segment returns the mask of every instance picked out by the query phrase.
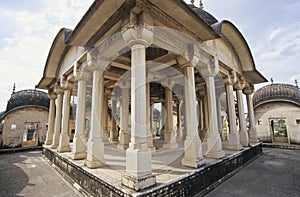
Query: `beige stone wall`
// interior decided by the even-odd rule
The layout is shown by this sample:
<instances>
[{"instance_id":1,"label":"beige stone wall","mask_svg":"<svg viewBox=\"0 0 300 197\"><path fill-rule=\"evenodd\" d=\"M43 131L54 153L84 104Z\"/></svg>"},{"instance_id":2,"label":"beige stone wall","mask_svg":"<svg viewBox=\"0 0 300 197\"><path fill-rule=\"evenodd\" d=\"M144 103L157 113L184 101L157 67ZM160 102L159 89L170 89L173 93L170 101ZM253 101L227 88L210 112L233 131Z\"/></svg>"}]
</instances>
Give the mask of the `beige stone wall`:
<instances>
[{"instance_id":1,"label":"beige stone wall","mask_svg":"<svg viewBox=\"0 0 300 197\"><path fill-rule=\"evenodd\" d=\"M42 144L45 140L46 136L46 125L48 121L48 110L43 109L34 107L27 107L29 108L24 108L15 110L8 114L4 119L3 132L2 136L3 144L3 148L11 147L15 147L22 146L24 129L25 129L26 122L31 122L38 123L39 139L39 140ZM15 124L15 129L11 128L12 124Z\"/></svg>"},{"instance_id":2,"label":"beige stone wall","mask_svg":"<svg viewBox=\"0 0 300 197\"><path fill-rule=\"evenodd\" d=\"M284 118L286 121L287 128L288 140L290 143L295 143L300 144L300 124L296 124L296 119L300 119L300 107L297 106L293 104L285 102L274 102L270 103L264 104L256 108L255 111L256 127L258 132L258 136L262 141L267 142L272 142L272 138L270 124L270 119L275 118ZM260 123L262 124L258 124L258 121L262 122Z\"/></svg>"}]
</instances>

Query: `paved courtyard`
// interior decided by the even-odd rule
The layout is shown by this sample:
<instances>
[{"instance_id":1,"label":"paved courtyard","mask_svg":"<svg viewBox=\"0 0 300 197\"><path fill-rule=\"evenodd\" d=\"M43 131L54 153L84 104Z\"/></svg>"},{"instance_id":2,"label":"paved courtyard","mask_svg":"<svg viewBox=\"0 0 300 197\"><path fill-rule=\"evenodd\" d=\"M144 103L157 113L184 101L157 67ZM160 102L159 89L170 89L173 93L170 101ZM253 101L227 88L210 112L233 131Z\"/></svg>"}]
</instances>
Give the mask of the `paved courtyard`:
<instances>
[{"instance_id":1,"label":"paved courtyard","mask_svg":"<svg viewBox=\"0 0 300 197\"><path fill-rule=\"evenodd\" d=\"M296 196L300 196L300 150L277 149L263 148L264 154L253 162L245 167L238 173L226 181L206 196L210 197L214 197L218 196L227 197L237 196L250 197L258 196L269 197L277 197L289 196L287 197Z\"/></svg>"},{"instance_id":2,"label":"paved courtyard","mask_svg":"<svg viewBox=\"0 0 300 197\"><path fill-rule=\"evenodd\" d=\"M219 196L273 196L300 196L300 150L289 150L264 148L264 154L249 165L244 168L239 172L207 195L208 197ZM0 196L59 196L79 196L80 194L67 182L46 162L42 159L40 150L39 151L25 152L10 154L6 154L0 155Z\"/></svg>"},{"instance_id":3,"label":"paved courtyard","mask_svg":"<svg viewBox=\"0 0 300 197\"><path fill-rule=\"evenodd\" d=\"M67 182L59 175L57 171L48 164L41 156L41 151L34 151L30 152L22 152L10 154L6 154L0 155L0 197L26 196L35 197L54 197L52 196L60 197L79 196L79 193Z\"/></svg>"}]
</instances>

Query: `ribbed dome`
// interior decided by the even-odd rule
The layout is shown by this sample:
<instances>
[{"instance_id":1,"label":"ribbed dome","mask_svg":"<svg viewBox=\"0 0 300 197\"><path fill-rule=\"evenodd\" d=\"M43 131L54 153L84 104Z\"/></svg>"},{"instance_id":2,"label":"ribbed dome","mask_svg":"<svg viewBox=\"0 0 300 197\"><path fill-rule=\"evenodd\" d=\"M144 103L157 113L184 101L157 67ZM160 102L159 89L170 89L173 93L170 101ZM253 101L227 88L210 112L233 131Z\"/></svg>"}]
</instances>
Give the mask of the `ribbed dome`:
<instances>
[{"instance_id":1,"label":"ribbed dome","mask_svg":"<svg viewBox=\"0 0 300 197\"><path fill-rule=\"evenodd\" d=\"M254 108L255 108L262 104L275 101L283 101L293 103L299 106L300 106L300 90L295 86L287 84L272 84L261 88L255 92L253 96L253 100Z\"/></svg>"},{"instance_id":2,"label":"ribbed dome","mask_svg":"<svg viewBox=\"0 0 300 197\"><path fill-rule=\"evenodd\" d=\"M206 24L211 25L212 25L218 22L218 20L213 16L209 13L202 9L195 6L191 4L189 4L189 7L203 20Z\"/></svg>"},{"instance_id":3,"label":"ribbed dome","mask_svg":"<svg viewBox=\"0 0 300 197\"><path fill-rule=\"evenodd\" d=\"M41 91L35 90L21 90L23 91L19 91L12 94L7 104L6 113L13 110L17 108L29 106L36 106L44 108L49 109L49 102L50 102L48 97L47 94Z\"/></svg>"}]
</instances>

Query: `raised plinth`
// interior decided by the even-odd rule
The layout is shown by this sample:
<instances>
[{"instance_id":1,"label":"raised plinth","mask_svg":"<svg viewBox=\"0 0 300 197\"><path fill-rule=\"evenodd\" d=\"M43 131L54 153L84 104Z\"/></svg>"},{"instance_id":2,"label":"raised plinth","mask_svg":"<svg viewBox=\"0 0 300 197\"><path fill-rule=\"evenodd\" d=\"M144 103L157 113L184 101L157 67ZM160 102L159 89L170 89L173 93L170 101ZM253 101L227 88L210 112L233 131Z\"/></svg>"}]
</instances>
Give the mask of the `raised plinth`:
<instances>
[{"instance_id":1,"label":"raised plinth","mask_svg":"<svg viewBox=\"0 0 300 197\"><path fill-rule=\"evenodd\" d=\"M43 155L50 163L53 166L69 181L87 195L85 196L174 196L203 196L218 185L225 181L245 165L254 160L258 156L262 154L262 146L260 142L252 147L246 147L244 150L229 154L231 151L226 152L226 156L224 158L208 163L200 169L188 169L179 165L179 161L175 169L174 174L178 171L183 174L177 178L162 182L162 177L169 177L172 175L172 171L164 172L159 168L153 168L153 175L157 175L156 180L159 184L147 187L148 185L152 185L156 179L150 174L143 176L142 175L137 178L119 169L113 172L111 172L113 165L111 167L109 162L115 162L115 158L108 162L108 168L99 168L99 170L90 170L83 166L83 161L72 161L67 155L71 153L65 153L61 154L51 149L47 146L43 146ZM129 189L126 185L131 185L140 189L137 193L137 189ZM116 148L114 149L117 151L123 152ZM159 158L165 155L159 154ZM181 172L187 172L185 174ZM167 153L169 156L170 152Z\"/></svg>"},{"instance_id":2,"label":"raised plinth","mask_svg":"<svg viewBox=\"0 0 300 197\"><path fill-rule=\"evenodd\" d=\"M136 191L140 191L155 185L156 183L156 179L155 175L148 175L141 177L137 177L126 175L125 174L122 178L122 184L130 188L135 190Z\"/></svg>"}]
</instances>

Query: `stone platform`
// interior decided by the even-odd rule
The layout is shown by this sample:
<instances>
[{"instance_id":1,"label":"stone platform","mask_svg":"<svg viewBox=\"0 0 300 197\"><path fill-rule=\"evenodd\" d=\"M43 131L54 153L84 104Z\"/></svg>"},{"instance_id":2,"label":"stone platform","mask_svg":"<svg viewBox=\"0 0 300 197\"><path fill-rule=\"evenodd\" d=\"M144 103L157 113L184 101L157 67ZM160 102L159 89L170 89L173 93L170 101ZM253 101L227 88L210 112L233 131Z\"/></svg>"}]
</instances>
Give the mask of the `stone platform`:
<instances>
[{"instance_id":1,"label":"stone platform","mask_svg":"<svg viewBox=\"0 0 300 197\"><path fill-rule=\"evenodd\" d=\"M125 157L126 151L118 149L116 144L105 144L105 159L108 165L106 167L95 169L90 169L84 166L84 160L74 160L70 159L70 153L59 153L55 150L45 145L43 149L43 155L58 171L80 191L86 195L99 196L187 196L202 195L208 192L230 176L238 169L262 153L262 144L260 143L251 147L247 147L240 151L231 151L225 149L226 156L219 160L206 158L207 164L201 168L195 169L182 166L180 162L183 156L183 147L181 146L177 149L173 150L169 150L161 148L152 153L152 165L153 173L156 177L157 184L153 187L145 190L141 192L137 192L121 185L121 179L125 174ZM203 152L205 152L206 144L203 142Z\"/></svg>"}]
</instances>

